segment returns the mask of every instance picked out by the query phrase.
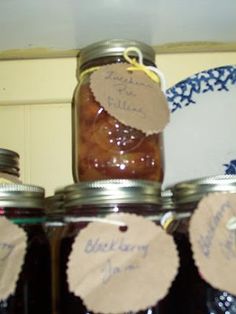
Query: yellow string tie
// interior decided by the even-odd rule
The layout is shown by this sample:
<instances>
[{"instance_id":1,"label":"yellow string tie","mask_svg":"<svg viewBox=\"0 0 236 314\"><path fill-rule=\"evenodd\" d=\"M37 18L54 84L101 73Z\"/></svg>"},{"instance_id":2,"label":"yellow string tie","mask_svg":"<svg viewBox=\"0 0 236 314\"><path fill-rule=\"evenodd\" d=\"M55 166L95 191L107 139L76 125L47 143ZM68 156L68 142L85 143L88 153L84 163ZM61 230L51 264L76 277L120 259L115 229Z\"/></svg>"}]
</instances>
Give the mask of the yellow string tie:
<instances>
[{"instance_id":1,"label":"yellow string tie","mask_svg":"<svg viewBox=\"0 0 236 314\"><path fill-rule=\"evenodd\" d=\"M79 76L79 81L81 82L87 74L89 74L99 69L100 67L98 66L96 67L92 67L88 69L81 72Z\"/></svg>"},{"instance_id":2,"label":"yellow string tie","mask_svg":"<svg viewBox=\"0 0 236 314\"><path fill-rule=\"evenodd\" d=\"M155 82L159 84L160 83L160 79L155 73L150 70L144 65L141 64L137 62L135 58L129 58L129 63L133 65L133 67L128 67L127 70L130 71L142 71L150 78Z\"/></svg>"},{"instance_id":3,"label":"yellow string tie","mask_svg":"<svg viewBox=\"0 0 236 314\"><path fill-rule=\"evenodd\" d=\"M128 71L142 71L151 79L156 83L160 84L163 91L165 91L166 87L165 79L163 74L160 70L153 66L147 66L143 64L143 56L141 50L136 47L129 47L124 51L123 55L126 61L132 65L134 66L132 67L127 68ZM137 53L138 57L138 61L134 58L130 58L129 54L131 51Z\"/></svg>"},{"instance_id":4,"label":"yellow string tie","mask_svg":"<svg viewBox=\"0 0 236 314\"><path fill-rule=\"evenodd\" d=\"M168 212L166 212L161 218L160 223L164 230L167 231L168 231L170 227L176 219L176 217L175 213L174 213L170 211Z\"/></svg>"}]
</instances>

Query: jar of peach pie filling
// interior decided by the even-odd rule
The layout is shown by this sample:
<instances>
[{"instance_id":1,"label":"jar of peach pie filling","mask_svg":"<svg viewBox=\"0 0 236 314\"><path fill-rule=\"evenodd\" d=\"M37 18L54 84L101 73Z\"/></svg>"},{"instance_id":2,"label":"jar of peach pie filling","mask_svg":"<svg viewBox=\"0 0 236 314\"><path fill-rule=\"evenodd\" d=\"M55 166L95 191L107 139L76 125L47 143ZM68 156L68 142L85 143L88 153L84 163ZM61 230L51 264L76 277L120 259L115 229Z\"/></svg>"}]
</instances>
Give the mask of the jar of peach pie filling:
<instances>
[{"instance_id":1,"label":"jar of peach pie filling","mask_svg":"<svg viewBox=\"0 0 236 314\"><path fill-rule=\"evenodd\" d=\"M64 314L68 313L73 314L93 313L86 308L81 298L70 291L68 281L68 264L69 258L75 238L83 232L89 224L97 221L101 223L105 223L109 221L104 219L106 215L118 213L136 214L154 222L158 225L161 225L160 221L163 214L161 207L161 185L157 182L142 180L102 180L98 181L79 183L69 186L64 189L65 195L65 211L66 209L65 219L66 223L62 234L60 252L60 273L59 277L61 278L59 299L60 301L60 314ZM139 311L139 313L146 314L176 314L168 311L168 304L169 300L167 295L154 306L148 308L147 310ZM140 285L140 294L145 294ZM96 237L102 238L103 234L99 233ZM140 230L140 234L147 232L144 230ZM114 291L109 293L119 293ZM163 255L162 250L159 254ZM155 285L153 289L155 293Z\"/></svg>"},{"instance_id":2,"label":"jar of peach pie filling","mask_svg":"<svg viewBox=\"0 0 236 314\"><path fill-rule=\"evenodd\" d=\"M178 274L170 290L169 296L170 312L174 309L176 314L188 313L189 314L236 314L236 297L226 291L221 291L214 288L204 280L205 279L201 276L193 258L192 249L189 239L189 218L182 220L178 228L179 232L175 234L175 240L177 244L180 257L180 266ZM222 176L207 177L178 183L171 188L172 196L172 203L175 204L175 211L179 214L190 216L197 207L200 200L209 193L221 192L236 193L236 176Z\"/></svg>"},{"instance_id":3,"label":"jar of peach pie filling","mask_svg":"<svg viewBox=\"0 0 236 314\"><path fill-rule=\"evenodd\" d=\"M126 49L130 47L138 48L142 52L144 65L149 65L155 67L155 51L149 46L141 42L119 39L100 42L90 45L81 50L80 55L78 69L79 83L75 92L73 106L73 172L74 182L110 179L136 179L151 180L162 182L164 169L163 152L162 133L147 135L140 130L120 122L120 121L105 110L103 104L97 100L91 88L90 79L92 74L105 65L118 64L127 62L123 55ZM130 57L137 58L136 52L130 51ZM100 87L100 91L108 89L105 83ZM126 90L127 84L122 84L121 88ZM124 104L115 104L118 106L124 106ZM116 77L118 85L120 79Z\"/></svg>"}]
</instances>

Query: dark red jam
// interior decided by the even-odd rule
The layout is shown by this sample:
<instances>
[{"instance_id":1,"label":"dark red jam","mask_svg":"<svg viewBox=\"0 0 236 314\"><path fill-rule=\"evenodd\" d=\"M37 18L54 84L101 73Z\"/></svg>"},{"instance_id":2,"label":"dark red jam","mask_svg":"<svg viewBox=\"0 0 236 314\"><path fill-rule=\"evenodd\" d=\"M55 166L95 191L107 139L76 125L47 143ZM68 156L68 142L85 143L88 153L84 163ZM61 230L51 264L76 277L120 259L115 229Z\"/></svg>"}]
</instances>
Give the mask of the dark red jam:
<instances>
[{"instance_id":1,"label":"dark red jam","mask_svg":"<svg viewBox=\"0 0 236 314\"><path fill-rule=\"evenodd\" d=\"M8 218L13 222L17 223L27 234L27 250L23 266L19 276L14 294L5 300L0 302L0 314L52 314L51 309L51 271L50 250L49 243L43 228L43 223L44 219L42 210L33 209L27 208L28 209L16 208L1 208L1 214Z\"/></svg>"},{"instance_id":2,"label":"dark red jam","mask_svg":"<svg viewBox=\"0 0 236 314\"><path fill-rule=\"evenodd\" d=\"M61 289L60 292L60 314L68 314L66 313L75 314L86 314L90 313L83 304L82 300L69 291L67 281L67 277L66 272L68 259L71 249L73 243L76 235L89 223L89 219L93 217L101 217L109 212L108 211L112 212L112 208L108 208L98 209L97 206L92 205L88 207L85 206L72 210L68 213L71 219L71 222L68 223L65 228L62 237L61 245L60 266ZM122 204L115 208L114 207L114 211L125 212L129 212L133 213L138 211L140 215L147 216L153 214L153 210L155 207L155 205L150 205L130 204L126 205ZM144 311L137 312L143 314L165 314L170 313L165 310L166 306L165 301L161 301L155 306ZM86 217L83 222L76 222L76 217ZM74 216L74 223L73 221Z\"/></svg>"}]
</instances>

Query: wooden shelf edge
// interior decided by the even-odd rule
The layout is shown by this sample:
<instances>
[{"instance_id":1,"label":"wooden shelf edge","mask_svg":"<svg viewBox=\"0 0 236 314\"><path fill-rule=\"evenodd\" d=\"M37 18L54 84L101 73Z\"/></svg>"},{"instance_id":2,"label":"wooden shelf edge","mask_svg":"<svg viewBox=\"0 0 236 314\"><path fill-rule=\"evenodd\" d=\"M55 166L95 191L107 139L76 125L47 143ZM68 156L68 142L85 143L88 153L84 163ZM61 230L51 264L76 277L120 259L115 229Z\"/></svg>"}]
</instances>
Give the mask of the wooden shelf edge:
<instances>
[{"instance_id":1,"label":"wooden shelf edge","mask_svg":"<svg viewBox=\"0 0 236 314\"><path fill-rule=\"evenodd\" d=\"M155 45L153 46L157 54L165 54L188 53L214 52L236 52L236 42L221 43L219 42L182 42L180 43L169 43L161 45ZM20 49L4 50L0 51L0 60L15 60L53 58L63 58L78 57L79 53L79 49L61 50L39 47L36 48L24 49Z\"/></svg>"}]
</instances>

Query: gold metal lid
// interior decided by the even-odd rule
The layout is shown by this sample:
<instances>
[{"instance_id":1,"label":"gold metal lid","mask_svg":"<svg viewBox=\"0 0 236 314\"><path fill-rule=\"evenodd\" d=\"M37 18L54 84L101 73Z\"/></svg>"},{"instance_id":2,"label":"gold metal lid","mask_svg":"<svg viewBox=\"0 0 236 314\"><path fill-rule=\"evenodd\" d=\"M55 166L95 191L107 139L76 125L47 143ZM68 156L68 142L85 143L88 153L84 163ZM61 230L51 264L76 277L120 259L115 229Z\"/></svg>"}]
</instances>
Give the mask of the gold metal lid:
<instances>
[{"instance_id":1,"label":"gold metal lid","mask_svg":"<svg viewBox=\"0 0 236 314\"><path fill-rule=\"evenodd\" d=\"M110 40L106 40L97 42L87 46L81 49L79 57L79 67L90 61L100 58L104 57L113 56L122 56L125 49L132 46L140 49L143 55L143 58L155 64L155 53L154 49L150 46L142 42L134 40L122 39L112 39ZM137 56L134 51L133 56ZM132 56L132 52L129 54Z\"/></svg>"},{"instance_id":2,"label":"gold metal lid","mask_svg":"<svg viewBox=\"0 0 236 314\"><path fill-rule=\"evenodd\" d=\"M174 202L177 204L181 204L195 202L200 200L204 196L209 193L218 192L223 192L236 193L236 175L219 175L217 176L205 177L178 183L171 188L173 195Z\"/></svg>"},{"instance_id":3,"label":"gold metal lid","mask_svg":"<svg viewBox=\"0 0 236 314\"><path fill-rule=\"evenodd\" d=\"M45 190L41 187L32 185L24 184L0 184L0 205L1 207L32 208L39 208L43 209L44 207L44 200Z\"/></svg>"},{"instance_id":4,"label":"gold metal lid","mask_svg":"<svg viewBox=\"0 0 236 314\"><path fill-rule=\"evenodd\" d=\"M107 180L95 181L79 183L65 187L65 208L72 207L78 205L89 205L94 204L98 205L117 204L124 204L128 203L139 204L161 204L161 184L153 181L139 180L113 179L115 180Z\"/></svg>"}]
</instances>

